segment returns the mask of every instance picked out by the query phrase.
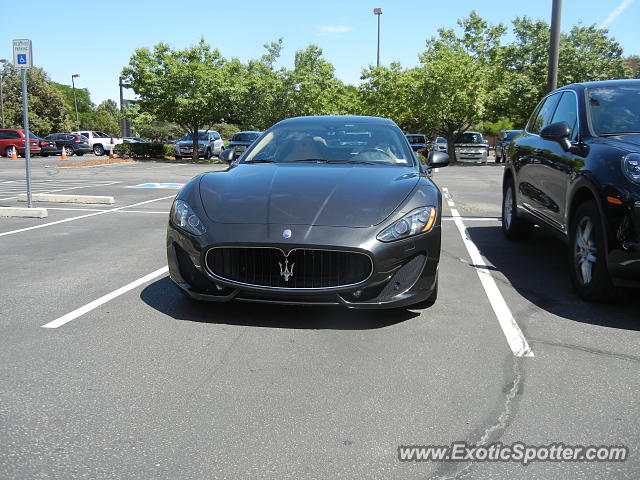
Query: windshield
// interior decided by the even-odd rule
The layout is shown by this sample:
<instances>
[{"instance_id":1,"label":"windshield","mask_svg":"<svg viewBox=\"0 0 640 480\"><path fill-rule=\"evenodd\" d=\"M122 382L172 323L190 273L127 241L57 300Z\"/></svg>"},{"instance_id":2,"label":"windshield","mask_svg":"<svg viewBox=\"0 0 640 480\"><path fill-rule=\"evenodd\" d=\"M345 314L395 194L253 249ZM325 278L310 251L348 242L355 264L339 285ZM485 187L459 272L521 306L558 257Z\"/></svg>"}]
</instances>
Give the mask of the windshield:
<instances>
[{"instance_id":1,"label":"windshield","mask_svg":"<svg viewBox=\"0 0 640 480\"><path fill-rule=\"evenodd\" d=\"M232 138L231 141L240 142L252 142L256 139L258 138L259 134L257 133L235 133Z\"/></svg>"},{"instance_id":2,"label":"windshield","mask_svg":"<svg viewBox=\"0 0 640 480\"><path fill-rule=\"evenodd\" d=\"M182 141L193 141L193 137L192 133L187 133L179 140ZM199 132L198 140L206 140L207 136L207 132Z\"/></svg>"},{"instance_id":3,"label":"windshield","mask_svg":"<svg viewBox=\"0 0 640 480\"><path fill-rule=\"evenodd\" d=\"M625 86L603 87L588 89L588 110L592 126L596 135L635 133L640 133L640 85L629 85Z\"/></svg>"},{"instance_id":4,"label":"windshield","mask_svg":"<svg viewBox=\"0 0 640 480\"><path fill-rule=\"evenodd\" d=\"M402 133L398 128L389 125L360 123L356 124L348 124L336 122L323 122L319 120L313 122L275 126L255 144L242 161L243 163L260 162L299 162L312 161L332 163L366 163L388 165L413 165L413 154L404 141Z\"/></svg>"},{"instance_id":5,"label":"windshield","mask_svg":"<svg viewBox=\"0 0 640 480\"><path fill-rule=\"evenodd\" d=\"M435 141L437 143L447 143L446 139L442 137L437 137Z\"/></svg>"},{"instance_id":6,"label":"windshield","mask_svg":"<svg viewBox=\"0 0 640 480\"><path fill-rule=\"evenodd\" d=\"M483 140L481 134L472 132L464 132L459 143L474 144L482 144Z\"/></svg>"},{"instance_id":7,"label":"windshield","mask_svg":"<svg viewBox=\"0 0 640 480\"><path fill-rule=\"evenodd\" d=\"M406 136L410 144L413 144L426 143L426 137L423 135L408 135Z\"/></svg>"}]
</instances>

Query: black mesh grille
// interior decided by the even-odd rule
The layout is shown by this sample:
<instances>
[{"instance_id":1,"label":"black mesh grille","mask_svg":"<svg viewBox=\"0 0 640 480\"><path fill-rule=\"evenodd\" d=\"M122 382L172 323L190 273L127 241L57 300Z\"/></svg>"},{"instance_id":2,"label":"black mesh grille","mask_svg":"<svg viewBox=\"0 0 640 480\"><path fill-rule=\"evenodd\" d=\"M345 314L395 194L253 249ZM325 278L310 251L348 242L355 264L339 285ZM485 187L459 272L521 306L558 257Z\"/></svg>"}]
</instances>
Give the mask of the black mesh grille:
<instances>
[{"instance_id":1,"label":"black mesh grille","mask_svg":"<svg viewBox=\"0 0 640 480\"><path fill-rule=\"evenodd\" d=\"M286 288L324 288L351 285L364 281L371 275L372 264L368 256L362 253L313 249L294 249L286 257L282 251L276 248L222 248L210 249L206 257L207 267L213 274L224 279L251 285Z\"/></svg>"}]
</instances>

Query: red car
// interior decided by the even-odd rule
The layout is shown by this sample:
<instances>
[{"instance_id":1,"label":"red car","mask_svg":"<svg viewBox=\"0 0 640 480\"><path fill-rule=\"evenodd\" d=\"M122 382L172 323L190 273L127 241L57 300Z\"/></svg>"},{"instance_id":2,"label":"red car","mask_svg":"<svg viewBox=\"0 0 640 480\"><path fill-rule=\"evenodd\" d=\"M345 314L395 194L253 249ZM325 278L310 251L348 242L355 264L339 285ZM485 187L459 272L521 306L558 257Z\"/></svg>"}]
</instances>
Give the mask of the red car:
<instances>
[{"instance_id":1,"label":"red car","mask_svg":"<svg viewBox=\"0 0 640 480\"><path fill-rule=\"evenodd\" d=\"M25 137L23 129L0 129L0 154L10 158L14 148L15 148L18 155L25 156ZM30 138L29 142L30 146L30 152L33 154L37 154L41 153L41 149L38 138L30 131Z\"/></svg>"}]
</instances>

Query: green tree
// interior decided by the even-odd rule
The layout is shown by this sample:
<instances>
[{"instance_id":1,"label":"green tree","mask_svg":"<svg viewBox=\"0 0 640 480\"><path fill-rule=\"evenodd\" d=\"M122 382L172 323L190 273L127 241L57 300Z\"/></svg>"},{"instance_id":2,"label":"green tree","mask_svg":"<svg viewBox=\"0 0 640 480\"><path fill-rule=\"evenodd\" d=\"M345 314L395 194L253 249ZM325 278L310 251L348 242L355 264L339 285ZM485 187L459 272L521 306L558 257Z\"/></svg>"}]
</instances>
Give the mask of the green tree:
<instances>
[{"instance_id":1,"label":"green tree","mask_svg":"<svg viewBox=\"0 0 640 480\"><path fill-rule=\"evenodd\" d=\"M29 122L30 130L39 136L43 136L56 131L69 131L73 125L69 108L61 92L54 86L43 69L37 67L27 70L27 96L29 104ZM23 128L22 107L22 86L21 73L8 63L4 68L3 81L3 88L5 124L8 128Z\"/></svg>"},{"instance_id":2,"label":"green tree","mask_svg":"<svg viewBox=\"0 0 640 480\"><path fill-rule=\"evenodd\" d=\"M139 97L138 103L142 111L152 114L156 120L176 123L193 135L194 159L198 157L197 131L201 129L208 128L214 123L222 121L229 106L228 98L235 96L234 79L224 67L227 62L216 49L212 49L202 38L197 45L181 50L172 50L167 44L161 43L155 46L152 52L146 48L137 49L131 59L128 67L123 70L122 75Z\"/></svg>"},{"instance_id":3,"label":"green tree","mask_svg":"<svg viewBox=\"0 0 640 480\"><path fill-rule=\"evenodd\" d=\"M83 124L83 128L86 128L103 132L111 136L117 137L121 135L121 130L120 123L121 115L114 100L105 100L97 107L90 117L86 119L87 124Z\"/></svg>"}]
</instances>

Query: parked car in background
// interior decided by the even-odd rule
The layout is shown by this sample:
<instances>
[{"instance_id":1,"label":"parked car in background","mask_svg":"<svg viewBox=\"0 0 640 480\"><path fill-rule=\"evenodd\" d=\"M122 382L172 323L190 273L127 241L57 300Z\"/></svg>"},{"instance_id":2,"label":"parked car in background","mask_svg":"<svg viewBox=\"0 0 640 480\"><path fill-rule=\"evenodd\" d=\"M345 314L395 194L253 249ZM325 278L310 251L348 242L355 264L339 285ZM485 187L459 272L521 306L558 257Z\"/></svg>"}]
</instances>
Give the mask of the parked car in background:
<instances>
[{"instance_id":1,"label":"parked car in background","mask_svg":"<svg viewBox=\"0 0 640 480\"><path fill-rule=\"evenodd\" d=\"M530 235L536 223L558 234L568 245L569 276L578 294L587 301L605 301L617 297L629 287L640 287L640 80L616 80L567 85L545 96L532 114L523 133L514 139L510 146L503 178L503 231L507 238L515 240L523 239Z\"/></svg>"},{"instance_id":2,"label":"parked car in background","mask_svg":"<svg viewBox=\"0 0 640 480\"><path fill-rule=\"evenodd\" d=\"M92 151L88 138L82 135L70 133L53 133L46 136L45 139L55 143L56 147L56 154L61 154L64 149L66 156L76 155L81 156Z\"/></svg>"},{"instance_id":3,"label":"parked car in background","mask_svg":"<svg viewBox=\"0 0 640 480\"><path fill-rule=\"evenodd\" d=\"M214 155L219 155L224 149L224 142L217 131L200 130L198 133L198 156L209 159ZM180 140L175 143L174 150L174 155L176 159L180 159L185 156L190 157L193 153L193 137L191 133L186 133Z\"/></svg>"},{"instance_id":4,"label":"parked car in background","mask_svg":"<svg viewBox=\"0 0 640 480\"><path fill-rule=\"evenodd\" d=\"M427 140L426 135L422 134L406 134L405 136L414 151L418 153L424 154L426 155L428 144Z\"/></svg>"},{"instance_id":5,"label":"parked car in background","mask_svg":"<svg viewBox=\"0 0 640 480\"><path fill-rule=\"evenodd\" d=\"M24 130L20 129L0 129L0 154L9 157L11 156L14 148L15 148L17 155L24 156L26 147ZM29 135L29 145L31 154L40 154L41 150L37 136L30 132Z\"/></svg>"},{"instance_id":6,"label":"parked car in background","mask_svg":"<svg viewBox=\"0 0 640 480\"><path fill-rule=\"evenodd\" d=\"M234 153L234 158L238 157L260 136L262 132L252 131L242 131L234 134L231 139L228 145L227 144L227 148L233 149Z\"/></svg>"},{"instance_id":7,"label":"parked car in background","mask_svg":"<svg viewBox=\"0 0 640 480\"><path fill-rule=\"evenodd\" d=\"M431 151L436 151L447 152L447 140L443 137L438 136L431 142L430 147Z\"/></svg>"},{"instance_id":8,"label":"parked car in background","mask_svg":"<svg viewBox=\"0 0 640 480\"><path fill-rule=\"evenodd\" d=\"M502 130L499 134L496 139L495 152L495 162L499 163L504 161L506 157L507 148L512 139L514 138L522 132L522 130Z\"/></svg>"},{"instance_id":9,"label":"parked car in background","mask_svg":"<svg viewBox=\"0 0 640 480\"><path fill-rule=\"evenodd\" d=\"M111 153L115 145L123 142L122 138L112 137L102 132L89 130L83 130L79 131L73 131L72 134L84 135L89 141L90 147L94 154L100 156L106 153Z\"/></svg>"},{"instance_id":10,"label":"parked car in background","mask_svg":"<svg viewBox=\"0 0 640 480\"><path fill-rule=\"evenodd\" d=\"M149 143L149 141L145 139L138 137L122 137L123 143Z\"/></svg>"},{"instance_id":11,"label":"parked car in background","mask_svg":"<svg viewBox=\"0 0 640 480\"><path fill-rule=\"evenodd\" d=\"M460 138L455 144L455 153L457 161L472 161L486 163L488 156L488 146L480 132L470 131L464 131Z\"/></svg>"},{"instance_id":12,"label":"parked car in background","mask_svg":"<svg viewBox=\"0 0 640 480\"><path fill-rule=\"evenodd\" d=\"M47 140L41 137L37 137L40 147L41 147L40 156L45 157L59 153L58 149L55 142Z\"/></svg>"}]
</instances>

